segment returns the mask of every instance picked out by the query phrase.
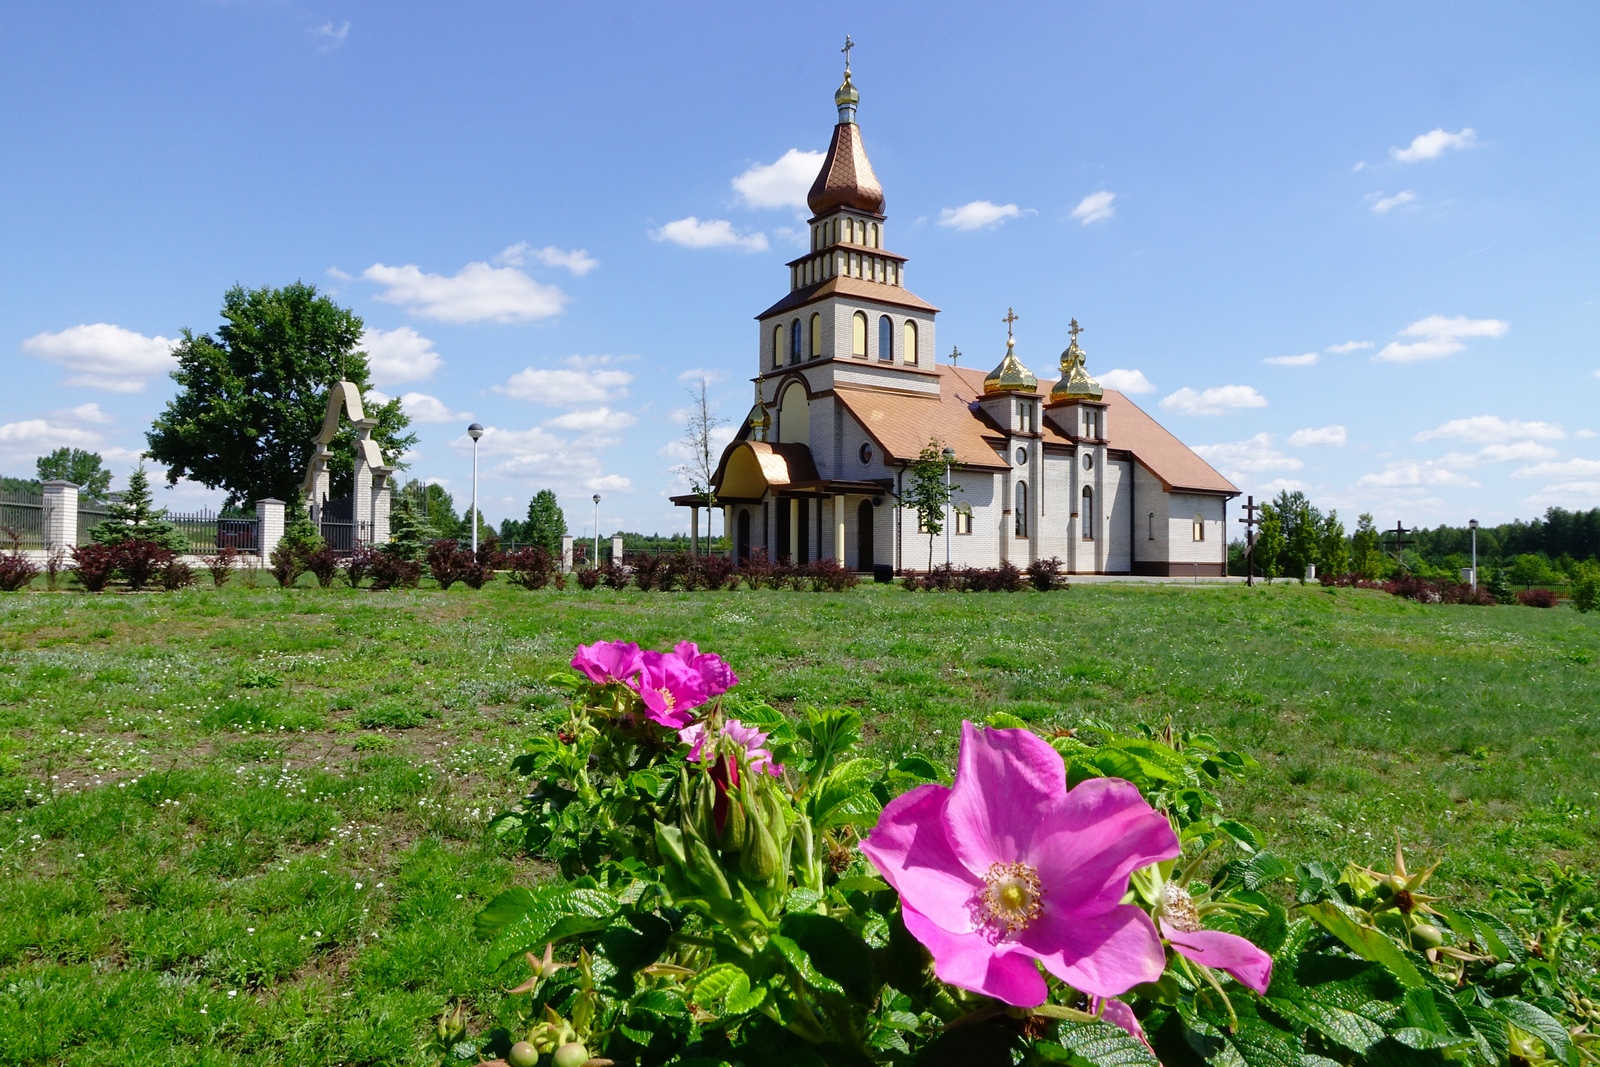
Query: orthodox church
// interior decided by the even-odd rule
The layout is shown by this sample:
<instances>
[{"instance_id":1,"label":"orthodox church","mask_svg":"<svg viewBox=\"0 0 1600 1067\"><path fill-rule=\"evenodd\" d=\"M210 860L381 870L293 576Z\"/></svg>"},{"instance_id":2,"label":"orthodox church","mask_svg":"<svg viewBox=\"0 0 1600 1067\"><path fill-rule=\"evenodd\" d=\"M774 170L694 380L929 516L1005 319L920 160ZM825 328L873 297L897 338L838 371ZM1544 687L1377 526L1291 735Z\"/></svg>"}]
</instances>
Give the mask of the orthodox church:
<instances>
[{"instance_id":1,"label":"orthodox church","mask_svg":"<svg viewBox=\"0 0 1600 1067\"><path fill-rule=\"evenodd\" d=\"M947 462L954 491L947 535L936 539L933 558L986 567L1058 557L1070 574L1224 575L1228 502L1239 490L1129 399L1091 378L1074 319L1057 380L1040 382L1018 355L1008 308L1006 350L992 372L936 363L935 307L906 289L906 257L888 251L884 192L869 163L856 117L859 97L847 63L831 145L808 196L810 250L788 264L790 291L759 315L759 362L753 406L714 471L712 490L741 561L760 549L772 560L832 558L855 570L926 568L930 546L913 509L901 505L911 465L931 443ZM692 508L695 531L705 496L679 496L673 503Z\"/></svg>"}]
</instances>

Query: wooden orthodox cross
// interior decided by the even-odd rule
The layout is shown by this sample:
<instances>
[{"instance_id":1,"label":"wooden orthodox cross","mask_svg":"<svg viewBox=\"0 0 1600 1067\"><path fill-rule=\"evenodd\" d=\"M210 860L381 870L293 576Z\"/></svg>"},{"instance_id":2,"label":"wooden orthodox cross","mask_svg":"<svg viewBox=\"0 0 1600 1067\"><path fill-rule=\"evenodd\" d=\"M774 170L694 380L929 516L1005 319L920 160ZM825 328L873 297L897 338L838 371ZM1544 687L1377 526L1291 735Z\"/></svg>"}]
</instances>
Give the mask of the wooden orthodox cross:
<instances>
[{"instance_id":1,"label":"wooden orthodox cross","mask_svg":"<svg viewBox=\"0 0 1600 1067\"><path fill-rule=\"evenodd\" d=\"M1253 570L1254 566L1253 553L1256 541L1256 527L1260 525L1263 520L1257 515L1261 508L1253 503L1253 495L1249 495L1244 510L1246 516L1236 521L1246 525L1246 558L1247 586L1253 587Z\"/></svg>"},{"instance_id":2,"label":"wooden orthodox cross","mask_svg":"<svg viewBox=\"0 0 1600 1067\"><path fill-rule=\"evenodd\" d=\"M1395 539L1394 544L1395 557L1397 562L1401 560L1405 548L1416 543L1414 538L1408 538L1404 536L1409 532L1398 520L1395 529L1387 532L1393 533Z\"/></svg>"}]
</instances>

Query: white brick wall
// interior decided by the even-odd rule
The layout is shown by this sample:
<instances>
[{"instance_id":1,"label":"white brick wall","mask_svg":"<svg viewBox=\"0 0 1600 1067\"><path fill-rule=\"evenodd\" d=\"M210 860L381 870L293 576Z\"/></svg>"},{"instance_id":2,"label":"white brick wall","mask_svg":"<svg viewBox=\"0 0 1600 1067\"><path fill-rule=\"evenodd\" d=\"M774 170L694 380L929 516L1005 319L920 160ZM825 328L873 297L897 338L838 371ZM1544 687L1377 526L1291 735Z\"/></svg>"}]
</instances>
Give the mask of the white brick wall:
<instances>
[{"instance_id":1,"label":"white brick wall","mask_svg":"<svg viewBox=\"0 0 1600 1067\"><path fill-rule=\"evenodd\" d=\"M1170 517L1167 525L1169 541L1168 560L1174 563L1220 563L1226 560L1226 532L1223 528L1224 503L1221 497L1207 494L1187 494L1174 492L1168 498ZM1193 538L1193 519L1198 515L1205 521L1205 540L1197 543Z\"/></svg>"}]
</instances>

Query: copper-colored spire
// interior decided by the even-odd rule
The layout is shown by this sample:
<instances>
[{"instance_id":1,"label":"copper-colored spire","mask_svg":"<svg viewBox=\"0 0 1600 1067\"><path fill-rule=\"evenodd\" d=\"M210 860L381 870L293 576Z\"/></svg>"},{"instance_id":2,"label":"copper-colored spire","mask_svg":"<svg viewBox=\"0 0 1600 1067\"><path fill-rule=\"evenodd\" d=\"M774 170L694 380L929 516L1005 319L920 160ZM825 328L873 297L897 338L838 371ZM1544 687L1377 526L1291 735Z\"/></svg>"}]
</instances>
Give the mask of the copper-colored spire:
<instances>
[{"instance_id":1,"label":"copper-colored spire","mask_svg":"<svg viewBox=\"0 0 1600 1067\"><path fill-rule=\"evenodd\" d=\"M848 64L848 49L854 45L847 37L844 81L835 95L839 121L821 169L808 194L808 205L815 216L839 208L847 208L873 214L883 214L884 194L867 158L855 116L860 94L853 84Z\"/></svg>"}]
</instances>

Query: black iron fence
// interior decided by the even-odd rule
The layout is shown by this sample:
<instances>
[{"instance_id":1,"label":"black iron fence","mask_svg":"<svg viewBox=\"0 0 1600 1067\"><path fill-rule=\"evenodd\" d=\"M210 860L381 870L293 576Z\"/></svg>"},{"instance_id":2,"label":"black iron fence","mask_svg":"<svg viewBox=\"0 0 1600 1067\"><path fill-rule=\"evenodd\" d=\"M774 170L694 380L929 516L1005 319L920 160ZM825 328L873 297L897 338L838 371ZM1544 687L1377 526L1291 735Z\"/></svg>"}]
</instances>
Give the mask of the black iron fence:
<instances>
[{"instance_id":1,"label":"black iron fence","mask_svg":"<svg viewBox=\"0 0 1600 1067\"><path fill-rule=\"evenodd\" d=\"M336 552L350 553L371 543L372 539L371 522L348 522L325 520L320 525L320 533L326 545Z\"/></svg>"},{"instance_id":2,"label":"black iron fence","mask_svg":"<svg viewBox=\"0 0 1600 1067\"><path fill-rule=\"evenodd\" d=\"M240 552L255 552L257 545L257 518L248 514L227 516L207 509L191 513L168 513L165 517L184 537L188 543L187 553L193 555L213 555L221 548L230 547Z\"/></svg>"},{"instance_id":3,"label":"black iron fence","mask_svg":"<svg viewBox=\"0 0 1600 1067\"><path fill-rule=\"evenodd\" d=\"M10 549L13 534L19 539L16 545L24 549L41 549L45 547L45 511L42 494L29 492L25 490L0 490L0 549Z\"/></svg>"}]
</instances>

